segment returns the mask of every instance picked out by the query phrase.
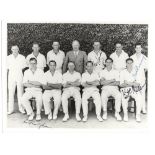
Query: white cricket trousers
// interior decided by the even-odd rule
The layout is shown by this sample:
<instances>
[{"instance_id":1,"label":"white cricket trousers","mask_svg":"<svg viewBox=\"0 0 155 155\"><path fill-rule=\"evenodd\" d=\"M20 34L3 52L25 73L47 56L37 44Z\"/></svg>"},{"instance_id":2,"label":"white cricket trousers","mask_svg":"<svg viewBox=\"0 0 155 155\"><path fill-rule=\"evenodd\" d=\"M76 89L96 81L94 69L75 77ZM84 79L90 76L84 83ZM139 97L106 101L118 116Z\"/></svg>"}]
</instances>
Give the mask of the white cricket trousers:
<instances>
[{"instance_id":1,"label":"white cricket trousers","mask_svg":"<svg viewBox=\"0 0 155 155\"><path fill-rule=\"evenodd\" d=\"M136 103L136 114L140 114L141 113L142 105L142 99L143 101L142 94L139 92L135 93L132 93L130 96L135 99ZM122 92L121 95L122 93L122 106L124 114L127 114L128 110L128 102L130 97L129 96L126 100L124 97Z\"/></svg>"},{"instance_id":2,"label":"white cricket trousers","mask_svg":"<svg viewBox=\"0 0 155 155\"><path fill-rule=\"evenodd\" d=\"M113 86L105 86L107 87L103 87L102 90L101 96L103 111L106 112L107 111L107 107L108 97L112 96L113 98L114 96L115 102L115 110L116 112L120 112L121 104L121 94L117 88Z\"/></svg>"},{"instance_id":3,"label":"white cricket trousers","mask_svg":"<svg viewBox=\"0 0 155 155\"><path fill-rule=\"evenodd\" d=\"M87 90L83 92L82 98L82 102L83 116L87 116L88 114L88 100L91 96L93 99L93 101L95 105L96 111L96 115L99 116L101 112L101 98L99 92L96 90L93 91Z\"/></svg>"},{"instance_id":4,"label":"white cricket trousers","mask_svg":"<svg viewBox=\"0 0 155 155\"><path fill-rule=\"evenodd\" d=\"M40 114L41 113L42 103L42 92L38 90L28 90L23 94L22 99L22 104L25 109L27 113L27 115L29 115L33 113L33 108L32 110L31 104L29 100L33 97L35 98L36 104L37 114Z\"/></svg>"},{"instance_id":5,"label":"white cricket trousers","mask_svg":"<svg viewBox=\"0 0 155 155\"><path fill-rule=\"evenodd\" d=\"M8 110L9 112L13 112L14 110L14 104L15 90L17 86L17 94L18 104L19 110L21 107L21 98L23 94L23 85L22 83L23 75L20 75L19 73L18 77L16 77L9 73L8 80L8 85L9 97L8 106Z\"/></svg>"},{"instance_id":6,"label":"white cricket trousers","mask_svg":"<svg viewBox=\"0 0 155 155\"><path fill-rule=\"evenodd\" d=\"M146 87L145 85L141 91L142 95L141 94L142 102L142 111L146 111Z\"/></svg>"},{"instance_id":7,"label":"white cricket trousers","mask_svg":"<svg viewBox=\"0 0 155 155\"><path fill-rule=\"evenodd\" d=\"M79 114L80 113L81 105L81 96L80 91L76 88L72 88L74 87L71 88L67 89L69 88L64 89L62 96L62 102L63 112L66 114L68 114L68 99L71 97L73 97L75 101L76 114Z\"/></svg>"},{"instance_id":8,"label":"white cricket trousers","mask_svg":"<svg viewBox=\"0 0 155 155\"><path fill-rule=\"evenodd\" d=\"M43 104L46 116L47 115L50 113L51 113L52 106L51 105L51 98L53 98L54 102L54 110L53 115L57 115L58 114L58 110L61 103L61 90L45 90L43 94Z\"/></svg>"}]
</instances>

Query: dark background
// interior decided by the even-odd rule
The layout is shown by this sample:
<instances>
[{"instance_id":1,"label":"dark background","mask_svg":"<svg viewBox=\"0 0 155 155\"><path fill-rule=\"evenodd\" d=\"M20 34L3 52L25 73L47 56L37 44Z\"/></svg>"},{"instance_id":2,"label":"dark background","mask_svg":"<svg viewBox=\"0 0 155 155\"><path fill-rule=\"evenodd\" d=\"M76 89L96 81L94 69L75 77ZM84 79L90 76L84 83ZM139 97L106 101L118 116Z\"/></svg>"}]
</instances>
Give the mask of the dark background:
<instances>
[{"instance_id":1,"label":"dark background","mask_svg":"<svg viewBox=\"0 0 155 155\"><path fill-rule=\"evenodd\" d=\"M47 52L52 49L52 41L59 41L61 46L60 49L64 51L65 53L71 49L71 44L74 39L79 40L81 45L80 49L88 53L92 50L92 46L94 41L100 41L102 45L102 50L109 56L115 49L115 42L123 42L123 49L131 56L134 52L134 44L138 42L142 44L143 48L143 52L147 57L148 51L148 25L132 24L75 24L58 24L44 23L40 24L28 23L25 24L21 23L7 23L8 33L8 54L12 53L10 49L12 44L17 44L20 49L20 53L26 56L32 52L32 43L37 41L40 45L41 49L40 51L46 56Z\"/></svg>"}]
</instances>

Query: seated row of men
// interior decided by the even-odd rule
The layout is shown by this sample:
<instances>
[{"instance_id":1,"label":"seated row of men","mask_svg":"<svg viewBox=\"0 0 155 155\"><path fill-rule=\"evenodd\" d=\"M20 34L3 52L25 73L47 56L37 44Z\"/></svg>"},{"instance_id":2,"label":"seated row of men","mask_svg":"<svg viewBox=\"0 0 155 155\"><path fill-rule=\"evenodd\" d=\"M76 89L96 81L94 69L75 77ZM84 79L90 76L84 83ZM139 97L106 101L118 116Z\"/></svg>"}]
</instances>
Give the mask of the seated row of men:
<instances>
[{"instance_id":1,"label":"seated row of men","mask_svg":"<svg viewBox=\"0 0 155 155\"><path fill-rule=\"evenodd\" d=\"M53 119L57 119L58 110L62 101L62 104L64 115L63 121L67 121L69 119L68 106L68 100L71 96L75 99L76 117L76 121L81 121L80 114L82 104L83 116L83 121L86 122L88 118L88 100L91 96L95 105L97 119L100 121L107 120L107 104L109 95L115 97L115 116L118 121L122 120L120 114L120 109L122 104L124 115L123 121L128 121L128 112L127 110L129 97L124 96L124 94L120 92L118 86L127 88L132 87L137 87L141 85L141 79L136 79L139 81L136 81L133 75L133 59L129 58L126 60L126 64L127 68L120 73L112 68L113 59L107 58L105 62L107 67L99 73L99 74L93 71L93 62L89 60L86 64L86 72L81 75L80 73L75 71L75 66L74 62L69 61L68 66L68 71L62 75L59 71L56 71L56 62L52 60L49 63L49 71L45 72L37 68L37 61L35 58L31 58L29 62L30 64L30 68L24 72L23 84L26 88L21 100L21 103L24 108L29 116L28 120L33 120L35 115L31 106L30 101L31 98L34 97L36 101L36 120L41 120L42 100L45 112L49 120ZM142 99L141 95L140 91L133 91L130 95L135 99L136 103L136 121L140 122L141 118L140 116L142 107L141 100ZM51 106L51 97L54 101L54 109L52 113ZM102 85L102 91L100 96L99 90L97 86ZM84 86L83 87L83 92L81 98L80 89L80 85ZM103 106L103 115L101 118L101 110ZM60 91L63 86L63 92ZM42 89L45 90L42 95Z\"/></svg>"}]
</instances>

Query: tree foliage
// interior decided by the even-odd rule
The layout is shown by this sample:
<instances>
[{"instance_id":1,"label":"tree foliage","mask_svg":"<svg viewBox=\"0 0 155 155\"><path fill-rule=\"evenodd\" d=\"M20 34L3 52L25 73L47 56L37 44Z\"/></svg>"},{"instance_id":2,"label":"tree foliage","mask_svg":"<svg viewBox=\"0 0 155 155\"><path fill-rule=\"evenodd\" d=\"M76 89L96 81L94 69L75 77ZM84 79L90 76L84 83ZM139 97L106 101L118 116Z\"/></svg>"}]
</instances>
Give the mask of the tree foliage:
<instances>
[{"instance_id":1,"label":"tree foliage","mask_svg":"<svg viewBox=\"0 0 155 155\"><path fill-rule=\"evenodd\" d=\"M63 24L41 23L35 24L37 23L8 23L7 27L8 29L8 55L11 51L10 49L12 44L17 44L19 47L22 54L26 56L32 52L32 42L38 42L41 48L41 52L46 55L48 51L52 49L52 42L56 40L60 42L61 48L65 53L71 49L71 44L73 40L79 40L81 45L80 49L88 53L92 50L92 46L94 41L100 41L102 45L102 50L109 56L115 49L115 42L123 42L123 49L131 56L134 52L134 43L140 42L144 48L143 52L146 56L148 52L148 25L132 24L73 24L69 23Z\"/></svg>"}]
</instances>

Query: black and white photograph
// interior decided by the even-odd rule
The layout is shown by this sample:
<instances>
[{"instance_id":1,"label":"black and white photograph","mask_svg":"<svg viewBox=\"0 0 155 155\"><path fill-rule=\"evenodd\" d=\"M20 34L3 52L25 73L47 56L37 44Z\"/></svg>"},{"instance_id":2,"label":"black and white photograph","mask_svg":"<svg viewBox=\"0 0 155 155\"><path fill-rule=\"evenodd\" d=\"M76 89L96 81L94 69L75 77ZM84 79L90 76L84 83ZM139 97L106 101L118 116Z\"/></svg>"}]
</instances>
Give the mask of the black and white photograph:
<instances>
[{"instance_id":1,"label":"black and white photograph","mask_svg":"<svg viewBox=\"0 0 155 155\"><path fill-rule=\"evenodd\" d=\"M10 128L104 128L147 128L148 103L147 101L148 51L148 24L120 24L62 23L7 23L7 113L7 127Z\"/></svg>"},{"instance_id":2,"label":"black and white photograph","mask_svg":"<svg viewBox=\"0 0 155 155\"><path fill-rule=\"evenodd\" d=\"M28 0L0 0L0 65L0 134L0 154L11 155L71 155L137 155L149 155L154 154L155 124L155 100L154 96L155 84L155 48L154 44L155 40L155 25L154 16L155 12L153 0L107 0L109 1L101 0Z\"/></svg>"}]
</instances>

